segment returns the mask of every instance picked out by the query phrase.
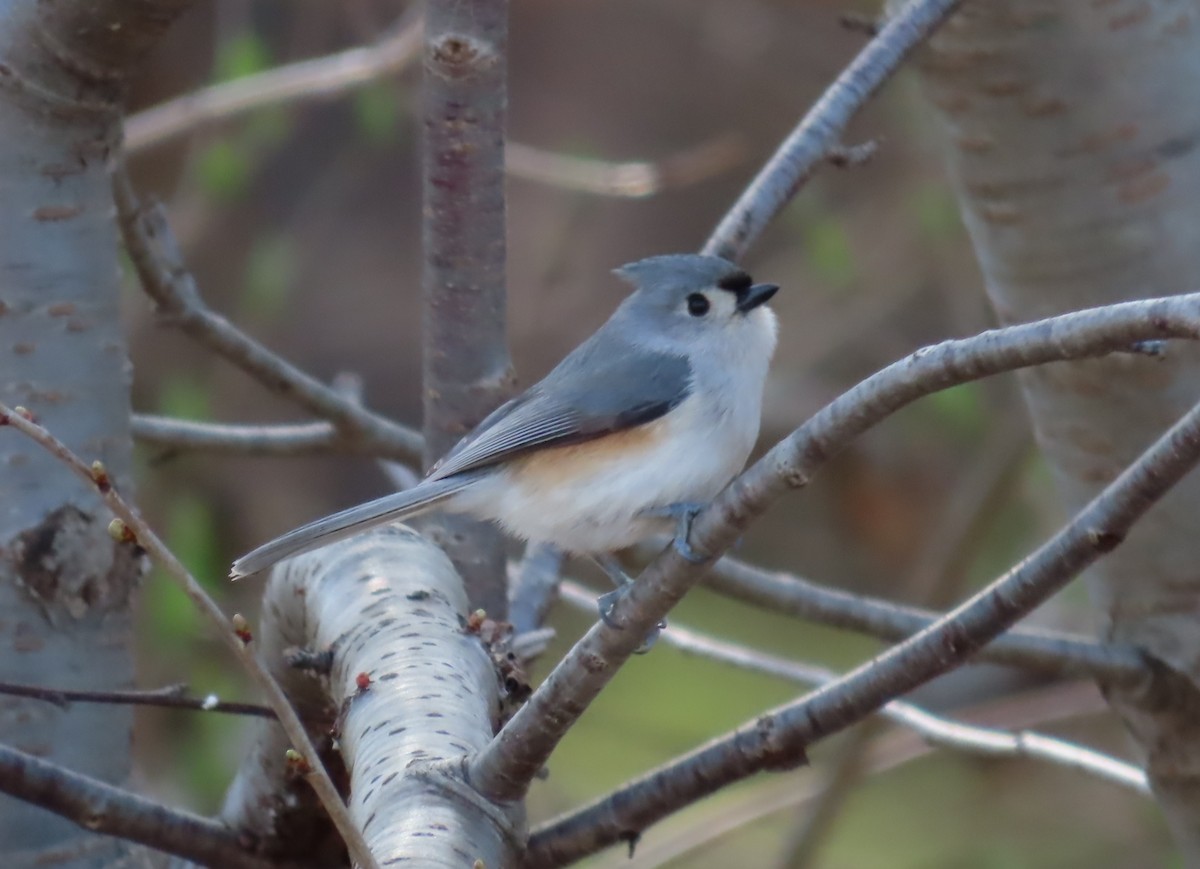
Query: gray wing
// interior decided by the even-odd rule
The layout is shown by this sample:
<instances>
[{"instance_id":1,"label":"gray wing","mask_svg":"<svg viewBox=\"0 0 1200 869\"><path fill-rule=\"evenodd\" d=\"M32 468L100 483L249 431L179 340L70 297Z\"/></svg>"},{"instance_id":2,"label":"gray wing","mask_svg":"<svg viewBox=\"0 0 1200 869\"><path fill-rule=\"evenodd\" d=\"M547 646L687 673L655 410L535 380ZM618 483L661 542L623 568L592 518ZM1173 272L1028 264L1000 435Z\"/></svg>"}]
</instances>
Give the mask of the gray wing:
<instances>
[{"instance_id":1,"label":"gray wing","mask_svg":"<svg viewBox=\"0 0 1200 869\"><path fill-rule=\"evenodd\" d=\"M429 475L429 479L439 479L468 470L488 466L538 447L571 445L654 421L681 403L691 392L691 368L685 357L653 352L620 341L602 340L599 332L563 360L546 378L492 413L450 451Z\"/></svg>"}]
</instances>

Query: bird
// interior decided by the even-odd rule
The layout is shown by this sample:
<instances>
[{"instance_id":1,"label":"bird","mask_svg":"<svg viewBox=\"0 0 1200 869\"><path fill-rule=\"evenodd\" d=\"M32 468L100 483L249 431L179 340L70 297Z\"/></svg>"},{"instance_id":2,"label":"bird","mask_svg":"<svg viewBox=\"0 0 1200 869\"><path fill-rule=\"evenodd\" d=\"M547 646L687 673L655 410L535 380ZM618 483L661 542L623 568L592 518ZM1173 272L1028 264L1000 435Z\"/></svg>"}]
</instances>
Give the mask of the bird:
<instances>
[{"instance_id":1,"label":"bird","mask_svg":"<svg viewBox=\"0 0 1200 869\"><path fill-rule=\"evenodd\" d=\"M550 544L571 555L592 557L621 588L629 582L613 554L657 534L674 531L674 547L690 561L702 562L686 541L692 518L742 470L759 435L765 383L777 340L777 317L767 304L780 287L755 281L740 267L724 258L698 254L670 254L641 259L613 271L634 288L606 322L543 378L487 416L440 459L418 485L302 525L236 559L230 573L235 579L259 573L276 563L387 522L404 519L435 509L496 522L507 534L532 544ZM612 610L612 596L601 598L601 616Z\"/></svg>"}]
</instances>

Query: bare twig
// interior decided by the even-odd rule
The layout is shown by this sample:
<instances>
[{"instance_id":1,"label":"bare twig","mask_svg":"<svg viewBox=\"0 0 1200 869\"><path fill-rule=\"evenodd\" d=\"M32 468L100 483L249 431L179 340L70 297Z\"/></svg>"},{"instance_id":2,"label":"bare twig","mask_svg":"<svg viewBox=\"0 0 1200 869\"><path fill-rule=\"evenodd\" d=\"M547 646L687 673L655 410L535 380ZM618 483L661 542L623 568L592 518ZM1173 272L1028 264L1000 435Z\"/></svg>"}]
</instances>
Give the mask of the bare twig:
<instances>
[{"instance_id":1,"label":"bare twig","mask_svg":"<svg viewBox=\"0 0 1200 869\"><path fill-rule=\"evenodd\" d=\"M597 623L575 646L489 746L471 761L471 780L485 795L506 800L521 796L567 730L616 673L645 637L755 518L785 491L806 485L812 475L851 440L915 399L957 384L1014 369L1066 359L1103 355L1141 340L1166 337L1195 338L1200 332L1200 295L1124 303L997 330L925 348L880 371L829 404L727 487L692 523L689 546L709 559L703 564L691 563L669 546L617 602L611 614L613 624ZM1070 572L1100 556L1093 548L1076 561L1063 558L1053 563ZM947 666L985 643L973 642L952 655L943 650L939 660ZM987 641L1015 622L1015 616L988 621ZM1054 584L1039 576L1033 587L1039 600ZM1165 465L1177 476L1186 468L1178 463ZM942 636L931 626L918 637ZM1067 578L1054 573L1055 583ZM972 621L972 631L983 629Z\"/></svg>"},{"instance_id":2,"label":"bare twig","mask_svg":"<svg viewBox=\"0 0 1200 869\"><path fill-rule=\"evenodd\" d=\"M745 158L747 149L744 140L735 134L728 134L655 162L645 161L613 162L559 154L510 141L507 145L505 166L508 175L568 190L606 196L632 198L647 198L668 189L689 186L715 176L735 166Z\"/></svg>"},{"instance_id":3,"label":"bare twig","mask_svg":"<svg viewBox=\"0 0 1200 869\"><path fill-rule=\"evenodd\" d=\"M1097 752L1057 739L1024 732L1010 732L962 723L929 713L912 703L895 700L882 705L878 712L893 722L914 730L932 743L944 748L994 756L1030 757L1068 766L1107 781L1127 787L1146 797L1150 794L1145 775L1140 769ZM661 635L662 641L685 652L806 685L827 685L845 677L841 674L820 666L793 661L718 639L672 622ZM573 582L564 581L561 586L562 598L580 611L595 611L595 593Z\"/></svg>"},{"instance_id":4,"label":"bare twig","mask_svg":"<svg viewBox=\"0 0 1200 869\"><path fill-rule=\"evenodd\" d=\"M704 581L706 586L722 594L772 610L830 626L862 632L886 640L899 641L928 626L940 615L936 612L830 588L788 573L770 571L727 556L718 561ZM978 661L1008 665L1063 678L1090 676L1105 684L1136 684L1147 677L1146 660L1134 646L1100 642L1072 634L1034 628L1017 627L999 637L976 656Z\"/></svg>"},{"instance_id":5,"label":"bare twig","mask_svg":"<svg viewBox=\"0 0 1200 869\"><path fill-rule=\"evenodd\" d=\"M560 842L571 843L537 865L558 865L618 841L632 830L640 830L673 811L755 772L790 767L803 760L806 747L878 710L889 701L951 669L1065 585L1082 570L1119 545L1134 523L1200 461L1200 408L1195 406L1051 539L1014 568L923 631L809 695L764 714L755 721L639 779L612 795L574 814L569 828L559 827Z\"/></svg>"},{"instance_id":6,"label":"bare twig","mask_svg":"<svg viewBox=\"0 0 1200 869\"><path fill-rule=\"evenodd\" d=\"M703 252L735 260L741 257L772 219L795 194L838 143L850 119L883 83L887 81L914 47L926 39L963 0L910 0L882 26L879 32L826 90L722 220L703 248Z\"/></svg>"},{"instance_id":7,"label":"bare twig","mask_svg":"<svg viewBox=\"0 0 1200 869\"><path fill-rule=\"evenodd\" d=\"M134 414L132 418L132 435L142 443L172 450L182 450L241 453L249 455L282 456L331 452L372 452L373 448L366 443L343 435L329 422L274 424L232 424L178 419L146 414Z\"/></svg>"},{"instance_id":8,"label":"bare twig","mask_svg":"<svg viewBox=\"0 0 1200 869\"><path fill-rule=\"evenodd\" d=\"M831 146L826 157L827 161L832 165L838 168L848 168L863 165L871 160L879 150L880 140L873 139L854 145L835 145Z\"/></svg>"},{"instance_id":9,"label":"bare twig","mask_svg":"<svg viewBox=\"0 0 1200 869\"><path fill-rule=\"evenodd\" d=\"M146 292L156 303L160 313L190 337L232 362L272 391L283 396L336 426L345 437L362 442L362 448L376 454L412 461L420 454L422 443L420 435L362 407L356 400L308 375L259 344L221 316L207 308L199 294L194 279L186 269L161 207L157 203L145 208L139 206L128 177L123 168L114 174L113 191L125 244Z\"/></svg>"},{"instance_id":10,"label":"bare twig","mask_svg":"<svg viewBox=\"0 0 1200 869\"><path fill-rule=\"evenodd\" d=\"M247 77L213 85L144 110L127 118L125 125L125 151L131 154L157 146L210 125L228 121L262 107L332 99L378 79L397 74L408 68L419 55L421 43L421 21L416 15L406 15L372 44L277 67Z\"/></svg>"},{"instance_id":11,"label":"bare twig","mask_svg":"<svg viewBox=\"0 0 1200 869\"><path fill-rule=\"evenodd\" d=\"M275 712L268 707L256 704L222 701L214 695L195 697L186 695L186 686L182 684L171 685L160 689L120 691L97 691L47 688L42 686L0 682L0 695L18 696L42 700L64 708L75 702L123 705L139 705L269 718L275 718Z\"/></svg>"},{"instance_id":12,"label":"bare twig","mask_svg":"<svg viewBox=\"0 0 1200 869\"><path fill-rule=\"evenodd\" d=\"M940 612L830 587L797 575L755 565L725 554L714 563L701 582L711 590L755 606L827 626L854 631L885 640L902 641L939 618ZM1048 676L1063 678L1090 677L1103 684L1137 685L1147 677L1147 662L1139 649L1130 645L1100 642L1079 634L1032 627L1013 627L976 654L976 661L1020 668ZM660 536L635 547L636 554L653 559L671 540Z\"/></svg>"},{"instance_id":13,"label":"bare twig","mask_svg":"<svg viewBox=\"0 0 1200 869\"><path fill-rule=\"evenodd\" d=\"M249 853L236 832L216 821L172 808L90 777L70 771L44 760L6 746L0 746L0 791L25 802L32 803L67 819L92 832L118 837L204 865L228 867L232 869L279 869L279 863Z\"/></svg>"},{"instance_id":14,"label":"bare twig","mask_svg":"<svg viewBox=\"0 0 1200 869\"><path fill-rule=\"evenodd\" d=\"M266 697L297 752L306 760L311 772L307 779L317 793L356 861L371 869L378 869L377 865L350 819L345 806L298 717L278 685L254 654L251 638L240 617L228 618L186 568L114 488L103 466L97 463L90 467L64 444L42 427L21 414L0 403L0 425L10 425L54 455L87 483L93 486L120 523L112 527L114 536L138 546L155 560L205 616Z\"/></svg>"}]
</instances>

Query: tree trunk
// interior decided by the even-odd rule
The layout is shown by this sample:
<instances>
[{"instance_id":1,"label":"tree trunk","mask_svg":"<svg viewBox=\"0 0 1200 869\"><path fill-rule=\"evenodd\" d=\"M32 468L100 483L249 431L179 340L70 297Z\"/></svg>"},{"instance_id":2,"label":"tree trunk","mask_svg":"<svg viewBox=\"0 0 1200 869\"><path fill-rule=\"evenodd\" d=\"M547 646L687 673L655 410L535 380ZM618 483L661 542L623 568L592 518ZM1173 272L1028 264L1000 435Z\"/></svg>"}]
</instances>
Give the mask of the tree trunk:
<instances>
[{"instance_id":1,"label":"tree trunk","mask_svg":"<svg viewBox=\"0 0 1200 869\"><path fill-rule=\"evenodd\" d=\"M131 488L129 366L118 314L119 274L108 165L119 144L121 87L128 64L150 45L186 3L63 2L48 4L25 0L0 7L0 255L0 398L11 405L24 405L80 455L103 461L117 487ZM0 433L0 650L0 679L53 686L122 689L132 686L131 602L143 566L127 546L117 546L107 533L109 511L56 459L25 438ZM82 704L63 709L41 701L8 698L0 702L0 741L108 782L122 782L130 772L131 707ZM115 840L93 837L68 821L7 797L0 797L0 865L111 865L125 846Z\"/></svg>"},{"instance_id":2,"label":"tree trunk","mask_svg":"<svg viewBox=\"0 0 1200 869\"><path fill-rule=\"evenodd\" d=\"M1005 323L1127 299L1192 291L1200 286L1200 101L1200 22L1195 5L1164 0L1097 2L1091 0L995 0L970 3L934 38L921 61L925 85L944 127L954 181L993 305ZM1090 571L1087 577L1110 639L1143 647L1162 668L1151 691L1108 690L1108 696L1144 753L1150 780L1189 866L1200 864L1200 635L1200 480L1193 475L1134 528L1127 541ZM1161 358L1138 354L1028 369L1021 378L1039 441L1070 510L1083 504L1200 397L1200 350L1181 342L1169 344Z\"/></svg>"},{"instance_id":3,"label":"tree trunk","mask_svg":"<svg viewBox=\"0 0 1200 869\"><path fill-rule=\"evenodd\" d=\"M504 154L507 108L507 0L434 0L426 4L423 101L424 253L424 428L427 464L432 463L512 393L513 379L507 346L505 303L506 230ZM441 516L420 524L449 555L464 578L472 607L482 608L496 618L504 618L507 604L503 539L496 527L458 516Z\"/></svg>"}]
</instances>

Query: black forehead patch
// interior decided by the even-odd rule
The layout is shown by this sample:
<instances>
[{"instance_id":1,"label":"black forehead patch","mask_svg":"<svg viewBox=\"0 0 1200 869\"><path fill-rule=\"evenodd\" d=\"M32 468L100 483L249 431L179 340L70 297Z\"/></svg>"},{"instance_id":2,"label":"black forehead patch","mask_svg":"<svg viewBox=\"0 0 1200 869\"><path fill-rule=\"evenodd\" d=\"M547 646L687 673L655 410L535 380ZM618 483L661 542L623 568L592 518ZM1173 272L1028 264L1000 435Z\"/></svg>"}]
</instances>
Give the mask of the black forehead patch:
<instances>
[{"instance_id":1,"label":"black forehead patch","mask_svg":"<svg viewBox=\"0 0 1200 869\"><path fill-rule=\"evenodd\" d=\"M736 293L742 293L749 289L753 283L753 280L749 274L743 271L738 270L724 276L717 282L716 286L721 289Z\"/></svg>"}]
</instances>

